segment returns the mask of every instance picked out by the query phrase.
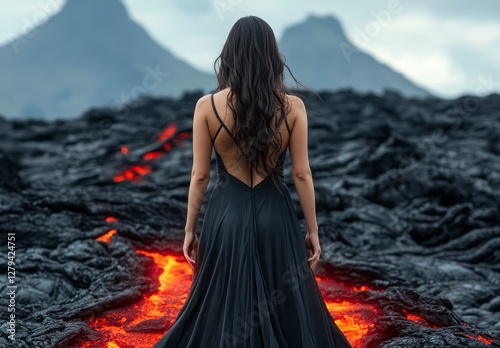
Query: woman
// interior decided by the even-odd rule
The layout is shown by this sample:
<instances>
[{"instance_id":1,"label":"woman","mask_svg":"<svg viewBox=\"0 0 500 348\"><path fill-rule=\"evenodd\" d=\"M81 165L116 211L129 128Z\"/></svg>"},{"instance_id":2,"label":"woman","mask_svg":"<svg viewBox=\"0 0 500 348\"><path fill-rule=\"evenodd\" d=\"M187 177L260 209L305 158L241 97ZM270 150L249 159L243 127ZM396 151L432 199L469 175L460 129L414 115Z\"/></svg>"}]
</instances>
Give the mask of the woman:
<instances>
[{"instance_id":1,"label":"woman","mask_svg":"<svg viewBox=\"0 0 500 348\"><path fill-rule=\"evenodd\" d=\"M193 166L188 199L188 212L185 230L184 255L194 271L191 290L172 327L154 347L189 347L306 348L351 347L327 310L313 272L320 258L320 248L316 218L314 188L308 159L307 116L304 104L298 97L291 95L284 85L284 70L286 66L279 51L273 31L267 23L258 17L248 16L237 21L231 30L222 51L215 64L218 82L216 93L202 97L196 104L193 123ZM291 156L293 178L307 225L306 235L302 231L283 174L284 155L288 148ZM212 146L215 150L217 165L217 182L211 194L199 238L194 229L210 177L210 165Z\"/></svg>"}]
</instances>

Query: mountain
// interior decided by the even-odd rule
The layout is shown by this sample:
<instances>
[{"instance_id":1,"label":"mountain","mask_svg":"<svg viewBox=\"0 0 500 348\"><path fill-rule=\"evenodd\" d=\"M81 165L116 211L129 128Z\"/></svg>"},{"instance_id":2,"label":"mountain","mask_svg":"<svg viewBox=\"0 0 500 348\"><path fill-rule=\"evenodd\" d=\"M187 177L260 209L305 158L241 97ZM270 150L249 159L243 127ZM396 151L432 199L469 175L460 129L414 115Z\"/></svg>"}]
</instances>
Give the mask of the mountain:
<instances>
[{"instance_id":1,"label":"mountain","mask_svg":"<svg viewBox=\"0 0 500 348\"><path fill-rule=\"evenodd\" d=\"M363 52L348 40L339 21L333 16L320 17L316 16L309 16L305 22L290 27L286 29L279 43L281 52L286 58L287 64L296 78L306 86L316 90L333 90L341 88L352 88L356 91L382 93L386 88L398 90L403 96L412 97L425 97L432 96L429 92L413 83L403 75L393 70L389 67ZM287 72L287 82L294 86L289 77Z\"/></svg>"},{"instance_id":2,"label":"mountain","mask_svg":"<svg viewBox=\"0 0 500 348\"><path fill-rule=\"evenodd\" d=\"M46 23L0 48L0 113L9 117L58 118L69 118L77 116L91 106L113 106L135 100L142 94L180 96L184 90L197 89L213 89L216 82L213 75L199 71L176 57L152 40L145 30L131 19L120 0L68 0L61 11L49 19Z\"/></svg>"}]
</instances>

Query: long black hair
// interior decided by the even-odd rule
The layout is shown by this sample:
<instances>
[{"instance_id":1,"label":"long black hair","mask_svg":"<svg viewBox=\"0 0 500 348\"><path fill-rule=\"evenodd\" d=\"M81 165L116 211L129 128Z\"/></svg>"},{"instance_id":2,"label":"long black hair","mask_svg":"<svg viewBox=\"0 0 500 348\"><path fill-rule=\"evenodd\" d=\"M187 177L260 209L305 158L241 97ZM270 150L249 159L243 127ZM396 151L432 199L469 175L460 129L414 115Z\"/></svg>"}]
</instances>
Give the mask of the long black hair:
<instances>
[{"instance_id":1,"label":"long black hair","mask_svg":"<svg viewBox=\"0 0 500 348\"><path fill-rule=\"evenodd\" d=\"M278 159L282 143L280 126L290 110L291 104L287 102L286 94L297 95L286 87L284 74L285 68L297 84L302 86L294 76L285 62L285 57L280 53L274 33L268 23L256 16L247 16L240 19L235 23L230 31L221 53L214 62L214 69L217 77L218 85L216 92L229 87L230 91L227 97L227 104L235 116L234 126L232 132L240 151L238 158L243 155L260 176L272 174L275 168L270 168L266 160L270 151L274 161ZM272 180L276 183L275 176L271 175ZM274 117L278 113L281 117Z\"/></svg>"}]
</instances>

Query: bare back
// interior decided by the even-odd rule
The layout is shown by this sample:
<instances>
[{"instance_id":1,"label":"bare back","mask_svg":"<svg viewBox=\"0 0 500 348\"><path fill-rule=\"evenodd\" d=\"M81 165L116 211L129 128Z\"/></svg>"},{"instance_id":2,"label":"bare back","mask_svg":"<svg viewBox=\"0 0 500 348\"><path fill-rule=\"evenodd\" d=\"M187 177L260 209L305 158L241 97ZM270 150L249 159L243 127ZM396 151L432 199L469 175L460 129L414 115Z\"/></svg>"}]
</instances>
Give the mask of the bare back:
<instances>
[{"instance_id":1,"label":"bare back","mask_svg":"<svg viewBox=\"0 0 500 348\"><path fill-rule=\"evenodd\" d=\"M249 187L254 187L267 178L257 174L254 168L251 168L244 156L237 157L238 147L233 136L234 120L232 111L228 106L226 100L229 89L226 89L217 93L212 96L212 104L214 117L208 117L208 125L212 140L212 145L223 163L227 172L245 184ZM278 162L284 160L285 153L289 145L293 124L287 119L290 115L286 115L285 120L280 126L280 130L282 139L282 147L279 152ZM269 166L273 168L278 164L276 160L273 161L270 155L267 160ZM250 169L253 171L250 177Z\"/></svg>"}]
</instances>

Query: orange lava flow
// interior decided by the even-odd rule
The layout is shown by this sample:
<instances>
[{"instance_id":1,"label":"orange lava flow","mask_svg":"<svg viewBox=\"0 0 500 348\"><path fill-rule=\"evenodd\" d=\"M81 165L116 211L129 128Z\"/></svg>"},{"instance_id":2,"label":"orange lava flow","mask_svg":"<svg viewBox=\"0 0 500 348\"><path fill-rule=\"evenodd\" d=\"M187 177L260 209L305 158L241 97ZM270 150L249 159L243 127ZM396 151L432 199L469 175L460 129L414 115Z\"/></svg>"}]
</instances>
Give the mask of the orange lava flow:
<instances>
[{"instance_id":1,"label":"orange lava flow","mask_svg":"<svg viewBox=\"0 0 500 348\"><path fill-rule=\"evenodd\" d=\"M149 152L143 155L143 159L146 160L151 160L159 158L163 153L160 151L152 151L154 152Z\"/></svg>"},{"instance_id":2,"label":"orange lava flow","mask_svg":"<svg viewBox=\"0 0 500 348\"><path fill-rule=\"evenodd\" d=\"M140 301L130 306L107 311L96 317L90 319L90 326L95 332L91 337L81 338L74 346L80 348L100 347L111 348L151 348L165 333L165 328L171 326L184 303L190 290L192 279L192 270L186 261L183 255L163 254L136 249L136 252L151 258L156 266L150 270L148 276L157 281L158 288L154 294L144 295ZM377 311L373 306L345 300L338 301L324 296L327 307L335 321L354 347L360 347L364 336L372 324ZM342 293L371 290L365 286L359 288L346 286L331 279L316 277L321 290L332 289L341 297ZM117 232L113 229L97 239L106 242L111 242L111 236ZM110 222L115 222L109 216L106 220Z\"/></svg>"},{"instance_id":3,"label":"orange lava flow","mask_svg":"<svg viewBox=\"0 0 500 348\"><path fill-rule=\"evenodd\" d=\"M139 301L131 305L106 311L96 317L90 318L89 323L93 333L79 339L73 346L79 348L150 348L166 333L164 328L170 328L188 296L192 282L192 269L185 260L184 255L164 254L136 249L136 252L152 259L155 264L146 276L155 281L157 288L153 294L144 294ZM321 291L328 310L331 314L339 328L345 335L354 348L361 347L368 331L373 327L378 314L375 306L353 299L352 293L368 291L384 291L369 288L366 284L359 287L346 285L327 277L323 278L315 276ZM168 151L172 149L173 144L181 146L184 139L193 135L189 132L180 132L175 139L171 139L177 131L176 124L171 124L163 130L156 140L163 143L162 149ZM115 182L139 180L151 171L150 167L139 164L135 164L113 178ZM408 320L431 327L423 317L404 311ZM96 239L109 244L113 235L117 234L117 229L112 229ZM152 151L143 155L143 160L151 160L162 156L162 151ZM484 337L467 335L488 344L493 342ZM129 148L122 144L121 154L129 154ZM105 222L117 222L116 218L108 215Z\"/></svg>"},{"instance_id":4,"label":"orange lava flow","mask_svg":"<svg viewBox=\"0 0 500 348\"><path fill-rule=\"evenodd\" d=\"M112 236L117 233L117 231L116 229L112 229L105 234L97 238L96 240L101 241L108 243L110 242Z\"/></svg>"},{"instance_id":5,"label":"orange lava flow","mask_svg":"<svg viewBox=\"0 0 500 348\"><path fill-rule=\"evenodd\" d=\"M160 150L148 152L142 155L142 160L149 161L160 158L164 153L164 151L170 151L174 144L178 146L183 146L183 140L193 135L192 132L181 132L176 135L177 127L175 124L170 124L163 130L161 132L157 139L158 142L162 143ZM129 181L136 182L140 181L143 177L151 172L151 168L149 166L139 163L137 163L129 167L124 171L118 174L113 177L114 182L118 182ZM129 154L129 149L126 145L122 145L120 150L123 155Z\"/></svg>"},{"instance_id":6,"label":"orange lava flow","mask_svg":"<svg viewBox=\"0 0 500 348\"><path fill-rule=\"evenodd\" d=\"M425 318L419 315L410 313L407 311L403 309L403 313L405 314L407 320L411 321L423 327L427 327L435 329L439 328L439 326L435 325L431 325ZM484 343L488 345L489 345L494 341L491 339L485 338L484 336L478 335L477 336L470 334L466 334L466 336L472 339L475 339ZM466 326L466 323L462 323L463 326Z\"/></svg>"},{"instance_id":7,"label":"orange lava flow","mask_svg":"<svg viewBox=\"0 0 500 348\"><path fill-rule=\"evenodd\" d=\"M96 333L84 340L82 339L74 345L80 348L100 347L104 348L149 348L164 335L164 326L170 327L186 299L189 292L192 280L192 270L185 260L183 255L163 255L159 253L135 250L139 253L152 258L156 266L156 270L151 270L151 276L157 277L159 281L158 291L151 295L146 295L138 302L128 307L110 310L97 317L90 320L90 325Z\"/></svg>"},{"instance_id":8,"label":"orange lava flow","mask_svg":"<svg viewBox=\"0 0 500 348\"><path fill-rule=\"evenodd\" d=\"M325 302L329 311L334 319L335 323L344 334L354 348L361 347L365 336L370 328L374 327L374 322L378 312L376 308L370 304L354 301L342 300L342 294L364 291L382 291L380 290L374 290L364 285L360 287L352 286L347 286L330 278L321 278L316 275L319 287L322 291ZM333 293L337 296L327 296L326 293Z\"/></svg>"},{"instance_id":9,"label":"orange lava flow","mask_svg":"<svg viewBox=\"0 0 500 348\"><path fill-rule=\"evenodd\" d=\"M432 325L423 317L417 314L411 313L403 309L403 313L405 314L406 319L415 323L423 327L435 328L439 328L439 326L433 325Z\"/></svg>"},{"instance_id":10,"label":"orange lava flow","mask_svg":"<svg viewBox=\"0 0 500 348\"><path fill-rule=\"evenodd\" d=\"M158 141L161 142L165 141L174 135L177 130L177 128L175 124L171 124L164 129L158 137Z\"/></svg>"},{"instance_id":11,"label":"orange lava flow","mask_svg":"<svg viewBox=\"0 0 500 348\"><path fill-rule=\"evenodd\" d=\"M119 174L118 174L113 178L115 182L121 182L127 180L132 181L136 181L140 180L143 176L147 174L151 171L149 167L140 165L134 165L129 168L128 168L123 172Z\"/></svg>"},{"instance_id":12,"label":"orange lava flow","mask_svg":"<svg viewBox=\"0 0 500 348\"><path fill-rule=\"evenodd\" d=\"M467 334L466 336L473 339L476 339L488 345L490 345L493 341L493 339L489 339L484 337L480 335L475 336L471 334Z\"/></svg>"}]
</instances>

